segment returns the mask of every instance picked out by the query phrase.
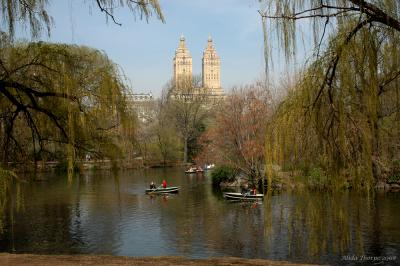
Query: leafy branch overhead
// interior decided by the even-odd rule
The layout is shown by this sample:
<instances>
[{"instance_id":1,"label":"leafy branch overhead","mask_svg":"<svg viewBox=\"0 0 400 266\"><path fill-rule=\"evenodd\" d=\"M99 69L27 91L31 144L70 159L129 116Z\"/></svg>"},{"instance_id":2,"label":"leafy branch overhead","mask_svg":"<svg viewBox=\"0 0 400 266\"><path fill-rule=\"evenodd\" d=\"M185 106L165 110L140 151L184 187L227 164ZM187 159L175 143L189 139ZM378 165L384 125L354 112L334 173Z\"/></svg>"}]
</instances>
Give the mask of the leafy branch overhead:
<instances>
[{"instance_id":1,"label":"leafy branch overhead","mask_svg":"<svg viewBox=\"0 0 400 266\"><path fill-rule=\"evenodd\" d=\"M311 19L316 50L316 56L318 57L327 34L331 37L335 36L337 32L332 29L336 27L340 28L344 25L351 22L355 24L352 29L348 29L350 40L362 28L374 26L376 28L385 27L380 31L392 34L395 32L400 32L400 2L391 0L387 1L373 0L375 1L353 0L332 0L288 1L281 1L277 0L273 1L260 0L262 8L258 11L263 20L265 37L264 40L266 46L265 53L266 65L271 59L268 38L268 27L273 27L277 29L276 33L279 41L284 50L287 60L291 59L295 55L297 32L296 21L304 19ZM342 45L345 45L350 41L346 40Z\"/></svg>"},{"instance_id":2,"label":"leafy branch overhead","mask_svg":"<svg viewBox=\"0 0 400 266\"><path fill-rule=\"evenodd\" d=\"M4 19L0 23L0 31L7 32L13 38L15 31L15 27L18 23L23 27L29 29L32 37L37 38L42 32L44 28L49 36L54 22L53 18L49 10L49 5L57 1L45 0L2 0L0 3L0 13ZM115 16L115 11L121 7L127 7L135 17L143 18L147 20L153 14L164 23L165 20L161 8L157 0L91 0L89 1L81 1L83 5L88 4L97 8L103 13L105 14L107 19L111 19L116 25L122 25Z\"/></svg>"}]
</instances>

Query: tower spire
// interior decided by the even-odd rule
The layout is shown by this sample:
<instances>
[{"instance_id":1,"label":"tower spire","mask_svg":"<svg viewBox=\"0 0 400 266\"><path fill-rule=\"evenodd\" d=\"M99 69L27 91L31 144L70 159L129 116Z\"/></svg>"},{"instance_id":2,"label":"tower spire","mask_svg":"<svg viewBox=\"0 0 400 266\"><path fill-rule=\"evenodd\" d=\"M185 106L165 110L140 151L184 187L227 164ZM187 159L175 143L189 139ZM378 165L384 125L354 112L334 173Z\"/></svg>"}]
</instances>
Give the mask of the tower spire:
<instances>
[{"instance_id":1,"label":"tower spire","mask_svg":"<svg viewBox=\"0 0 400 266\"><path fill-rule=\"evenodd\" d=\"M179 45L179 48L184 49L185 49L185 38L183 34L181 34Z\"/></svg>"},{"instance_id":2,"label":"tower spire","mask_svg":"<svg viewBox=\"0 0 400 266\"><path fill-rule=\"evenodd\" d=\"M192 72L192 58L189 51L186 47L185 42L185 38L183 34L182 34L179 40L179 45L175 52L175 56L173 61L174 73L174 80L177 88L183 86L187 84L191 84Z\"/></svg>"},{"instance_id":3,"label":"tower spire","mask_svg":"<svg viewBox=\"0 0 400 266\"><path fill-rule=\"evenodd\" d=\"M220 59L213 45L213 41L212 40L211 35L209 35L206 48L203 53L202 66L202 75L203 87L208 89L211 94L215 94L219 95L222 93L220 82Z\"/></svg>"},{"instance_id":4,"label":"tower spire","mask_svg":"<svg viewBox=\"0 0 400 266\"><path fill-rule=\"evenodd\" d=\"M211 35L208 36L207 49L213 49L213 43Z\"/></svg>"}]
</instances>

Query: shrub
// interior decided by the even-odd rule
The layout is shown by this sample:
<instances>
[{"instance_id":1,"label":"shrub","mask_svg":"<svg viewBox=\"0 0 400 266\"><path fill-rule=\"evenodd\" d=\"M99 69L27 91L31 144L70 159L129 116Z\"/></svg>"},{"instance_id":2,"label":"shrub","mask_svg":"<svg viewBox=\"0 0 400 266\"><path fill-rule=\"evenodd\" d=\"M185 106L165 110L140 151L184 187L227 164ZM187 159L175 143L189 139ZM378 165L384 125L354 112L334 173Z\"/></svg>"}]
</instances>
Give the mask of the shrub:
<instances>
[{"instance_id":1,"label":"shrub","mask_svg":"<svg viewBox=\"0 0 400 266\"><path fill-rule=\"evenodd\" d=\"M389 177L388 176L388 181L389 183L393 183L400 182L400 160L395 160L394 162L393 160L393 165L391 173Z\"/></svg>"},{"instance_id":2,"label":"shrub","mask_svg":"<svg viewBox=\"0 0 400 266\"><path fill-rule=\"evenodd\" d=\"M395 173L391 175L388 177L388 182L391 183L396 183L400 182L400 173Z\"/></svg>"},{"instance_id":3,"label":"shrub","mask_svg":"<svg viewBox=\"0 0 400 266\"><path fill-rule=\"evenodd\" d=\"M215 168L214 168L211 173L212 183L214 186L218 186L221 182L233 182L235 179L236 172L235 169L232 168L227 166L220 166Z\"/></svg>"},{"instance_id":4,"label":"shrub","mask_svg":"<svg viewBox=\"0 0 400 266\"><path fill-rule=\"evenodd\" d=\"M327 187L327 185L328 179L326 174L323 170L323 169L322 169L318 167L310 169L309 174L307 180L307 184L310 188L317 189L322 189Z\"/></svg>"}]
</instances>

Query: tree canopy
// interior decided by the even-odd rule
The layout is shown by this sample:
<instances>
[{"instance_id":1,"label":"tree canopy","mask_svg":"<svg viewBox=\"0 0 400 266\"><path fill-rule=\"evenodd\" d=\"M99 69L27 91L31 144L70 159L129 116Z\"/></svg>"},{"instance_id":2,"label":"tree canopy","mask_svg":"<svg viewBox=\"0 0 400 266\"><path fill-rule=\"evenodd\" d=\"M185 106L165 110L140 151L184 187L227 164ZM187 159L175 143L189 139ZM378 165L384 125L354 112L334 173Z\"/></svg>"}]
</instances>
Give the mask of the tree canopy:
<instances>
[{"instance_id":1,"label":"tree canopy","mask_svg":"<svg viewBox=\"0 0 400 266\"><path fill-rule=\"evenodd\" d=\"M385 179L394 174L395 163L400 157L398 142L399 133L398 126L400 121L399 110L399 82L400 72L398 43L400 36L400 5L398 1L333 0L329 1L272 1L261 14L265 23L269 21L278 27L278 32L286 54L290 58L295 53L296 35L296 21L300 19L311 19L314 33L315 52L310 64L302 71L295 85L281 104L272 121L268 124L267 137L267 166L277 163L306 169L310 167L321 167L330 173L331 183L344 183L349 182L353 185L370 188L378 179Z\"/></svg>"},{"instance_id":2,"label":"tree canopy","mask_svg":"<svg viewBox=\"0 0 400 266\"><path fill-rule=\"evenodd\" d=\"M4 162L11 158L20 159L16 151L22 152L22 156L28 158L32 155L34 160L44 152L55 151L54 143L68 143L68 157L75 157L77 149L99 154L111 154L119 150L109 146L118 138L111 132L120 131L119 134L129 134L130 130L122 130L118 125L133 124L125 107L124 97L126 88L124 78L117 66L103 54L96 50L84 47L40 43L14 43L15 26L19 24L27 29L33 38L38 38L44 29L49 35L54 22L48 6L54 1L42 0L1 0L0 5L0 13L3 19L0 23L0 88L2 144L2 161ZM126 7L137 17L147 19L154 13L164 23L164 19L158 0L90 0L83 3L97 8L116 24L121 25L113 14L118 7ZM49 143L54 146L49 149Z\"/></svg>"},{"instance_id":3,"label":"tree canopy","mask_svg":"<svg viewBox=\"0 0 400 266\"><path fill-rule=\"evenodd\" d=\"M24 43L5 46L1 47L0 90L2 145L2 161L11 159L19 161L25 159L36 159L44 155L54 157L56 153L66 149L56 149L64 144L68 144L77 152L82 151L110 156L110 152L117 152L115 138L111 133L121 129L120 125L127 125L133 122L126 108L124 78L119 71L118 67L99 51L86 47L71 45L41 43ZM114 148L107 148L112 144Z\"/></svg>"},{"instance_id":4,"label":"tree canopy","mask_svg":"<svg viewBox=\"0 0 400 266\"><path fill-rule=\"evenodd\" d=\"M200 139L202 150L196 160L202 163L213 163L230 167L245 175L253 183L257 183L258 180L264 176L265 156L265 125L269 117L271 109L270 102L270 94L261 81L254 84L238 88L233 88L232 92L226 96L216 112L216 118L202 135Z\"/></svg>"}]
</instances>

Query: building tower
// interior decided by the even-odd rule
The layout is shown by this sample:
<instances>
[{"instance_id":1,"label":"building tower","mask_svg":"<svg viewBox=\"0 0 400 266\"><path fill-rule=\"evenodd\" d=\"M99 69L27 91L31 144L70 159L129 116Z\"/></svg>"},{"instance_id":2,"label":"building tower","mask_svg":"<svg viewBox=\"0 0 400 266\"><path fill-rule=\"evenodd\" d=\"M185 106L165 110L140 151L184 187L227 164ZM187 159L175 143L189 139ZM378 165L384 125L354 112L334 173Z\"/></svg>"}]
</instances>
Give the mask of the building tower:
<instances>
[{"instance_id":1,"label":"building tower","mask_svg":"<svg viewBox=\"0 0 400 266\"><path fill-rule=\"evenodd\" d=\"M175 56L173 61L174 67L174 80L176 87L176 89L183 88L181 87L185 84L191 84L192 80L192 58L190 54L188 49L186 48L184 35L183 37L183 34L180 39L179 46L176 50L175 52Z\"/></svg>"},{"instance_id":2,"label":"building tower","mask_svg":"<svg viewBox=\"0 0 400 266\"><path fill-rule=\"evenodd\" d=\"M216 52L215 48L214 48L212 39L213 38L209 37L206 49L203 53L202 66L202 79L203 87L207 89L212 94L220 95L223 93L221 88L220 81L220 59Z\"/></svg>"}]
</instances>

